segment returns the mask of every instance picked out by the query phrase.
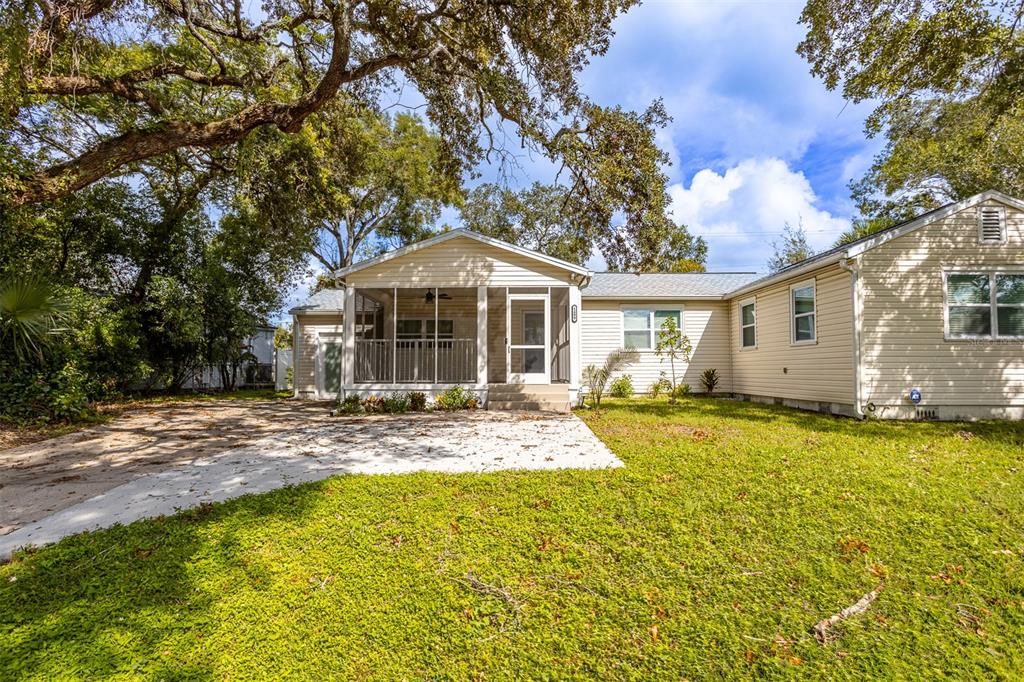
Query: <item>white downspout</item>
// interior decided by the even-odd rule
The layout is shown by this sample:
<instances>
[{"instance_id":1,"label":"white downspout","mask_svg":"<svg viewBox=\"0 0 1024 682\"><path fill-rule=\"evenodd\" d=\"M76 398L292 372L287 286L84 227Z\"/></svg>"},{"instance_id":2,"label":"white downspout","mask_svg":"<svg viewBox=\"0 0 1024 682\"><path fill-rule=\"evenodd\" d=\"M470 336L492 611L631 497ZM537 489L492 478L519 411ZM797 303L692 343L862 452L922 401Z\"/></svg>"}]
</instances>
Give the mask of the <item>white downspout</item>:
<instances>
[{"instance_id":1,"label":"white downspout","mask_svg":"<svg viewBox=\"0 0 1024 682\"><path fill-rule=\"evenodd\" d=\"M852 277L851 287L852 297L853 349L854 375L854 411L857 418L862 419L866 418L863 408L862 383L861 377L862 373L861 344L861 301L862 297L860 289L860 266L856 259L843 258L838 263L840 267L850 273Z\"/></svg>"}]
</instances>

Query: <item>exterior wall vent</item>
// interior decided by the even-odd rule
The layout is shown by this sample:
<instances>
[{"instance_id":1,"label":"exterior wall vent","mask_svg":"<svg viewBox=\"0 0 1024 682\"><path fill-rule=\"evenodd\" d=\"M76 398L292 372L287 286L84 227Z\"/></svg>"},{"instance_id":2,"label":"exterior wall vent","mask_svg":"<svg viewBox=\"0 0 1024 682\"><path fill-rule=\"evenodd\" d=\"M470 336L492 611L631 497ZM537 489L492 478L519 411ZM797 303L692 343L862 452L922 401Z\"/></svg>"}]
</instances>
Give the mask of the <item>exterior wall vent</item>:
<instances>
[{"instance_id":1,"label":"exterior wall vent","mask_svg":"<svg viewBox=\"0 0 1024 682\"><path fill-rule=\"evenodd\" d=\"M984 244L1001 244L1005 242L1005 215L1002 207L990 206L983 206L979 208L979 241Z\"/></svg>"},{"instance_id":2,"label":"exterior wall vent","mask_svg":"<svg viewBox=\"0 0 1024 682\"><path fill-rule=\"evenodd\" d=\"M937 409L933 408L923 408L920 407L916 408L915 419L921 421L937 420L938 416Z\"/></svg>"}]
</instances>

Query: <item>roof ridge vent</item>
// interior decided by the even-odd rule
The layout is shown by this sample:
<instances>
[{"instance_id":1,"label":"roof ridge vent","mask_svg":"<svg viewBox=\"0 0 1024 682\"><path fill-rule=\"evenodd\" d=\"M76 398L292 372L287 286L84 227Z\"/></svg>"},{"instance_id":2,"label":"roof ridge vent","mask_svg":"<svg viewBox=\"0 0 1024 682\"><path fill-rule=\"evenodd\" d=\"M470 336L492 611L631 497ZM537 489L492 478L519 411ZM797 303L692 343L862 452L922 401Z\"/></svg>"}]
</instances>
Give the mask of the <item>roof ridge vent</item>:
<instances>
[{"instance_id":1,"label":"roof ridge vent","mask_svg":"<svg viewBox=\"0 0 1024 682\"><path fill-rule=\"evenodd\" d=\"M984 244L1001 244L1005 242L1005 214L1003 208L998 206L981 206L978 213L979 227L979 241Z\"/></svg>"}]
</instances>

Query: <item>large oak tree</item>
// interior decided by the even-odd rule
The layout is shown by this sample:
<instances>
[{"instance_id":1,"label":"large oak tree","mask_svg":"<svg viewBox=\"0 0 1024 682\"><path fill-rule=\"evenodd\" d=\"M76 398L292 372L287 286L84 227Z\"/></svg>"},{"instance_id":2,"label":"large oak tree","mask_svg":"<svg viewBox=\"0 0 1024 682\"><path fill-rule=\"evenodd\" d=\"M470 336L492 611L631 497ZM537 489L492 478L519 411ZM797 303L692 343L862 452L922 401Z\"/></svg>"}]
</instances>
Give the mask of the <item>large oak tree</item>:
<instances>
[{"instance_id":1,"label":"large oak tree","mask_svg":"<svg viewBox=\"0 0 1024 682\"><path fill-rule=\"evenodd\" d=\"M0 196L9 207L64 197L102 178L130 173L137 163L184 148L215 148L232 145L268 125L290 134L299 131L309 116L343 93L345 100L373 108L385 92L399 92L406 83L424 97L426 116L443 140L448 154L468 169L492 152L509 154L499 127L510 121L526 145L562 164L572 187L598 214L626 213L626 230L641 231L646 211L662 212L665 196L659 166L665 159L654 143L652 128L665 120L660 106L639 114L592 105L580 92L575 77L591 58L607 50L613 20L636 0L266 0L255 15L242 0L22 0L3 9L0 43L0 163Z\"/></svg>"},{"instance_id":2,"label":"large oak tree","mask_svg":"<svg viewBox=\"0 0 1024 682\"><path fill-rule=\"evenodd\" d=\"M939 0L931 3L914 0L808 0L801 18L808 32L798 49L829 88L840 90L851 101L873 101L877 105L866 124L869 135L883 134L887 143L864 178L852 186L862 217L844 240L869 233L944 202L957 200L994 187L1015 196L1024 194L1024 55L1024 3L1019 0Z\"/></svg>"}]
</instances>

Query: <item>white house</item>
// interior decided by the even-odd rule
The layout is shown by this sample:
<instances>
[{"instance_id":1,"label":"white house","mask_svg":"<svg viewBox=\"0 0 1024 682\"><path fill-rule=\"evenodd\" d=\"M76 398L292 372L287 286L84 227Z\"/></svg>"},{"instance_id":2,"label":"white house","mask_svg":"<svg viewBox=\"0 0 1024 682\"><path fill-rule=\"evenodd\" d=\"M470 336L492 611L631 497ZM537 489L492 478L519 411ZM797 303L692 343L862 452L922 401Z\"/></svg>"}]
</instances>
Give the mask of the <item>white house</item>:
<instances>
[{"instance_id":1,"label":"white house","mask_svg":"<svg viewBox=\"0 0 1024 682\"><path fill-rule=\"evenodd\" d=\"M666 317L675 317L693 345L692 360L677 373L697 391L702 370L717 368L720 393L840 414L889 418L1024 418L1024 202L992 191L939 209L856 242L822 253L764 278L751 273L593 273L583 267L464 230L451 231L336 272L344 288L321 291L290 312L294 318L296 396L308 398L418 390L431 394L457 384L475 390L490 408L568 407L580 392L583 366L602 363L609 352L620 347L637 348L641 359L626 370L642 392L669 366L653 352L658 327Z\"/></svg>"}]
</instances>

